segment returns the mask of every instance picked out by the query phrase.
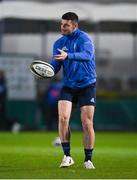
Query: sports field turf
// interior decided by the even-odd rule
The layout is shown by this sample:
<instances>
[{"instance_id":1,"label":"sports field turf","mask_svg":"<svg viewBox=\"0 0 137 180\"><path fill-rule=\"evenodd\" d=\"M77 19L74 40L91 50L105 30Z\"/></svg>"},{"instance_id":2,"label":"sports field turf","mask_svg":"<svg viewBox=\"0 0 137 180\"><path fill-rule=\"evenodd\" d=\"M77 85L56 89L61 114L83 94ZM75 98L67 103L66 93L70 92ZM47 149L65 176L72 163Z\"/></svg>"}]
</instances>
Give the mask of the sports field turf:
<instances>
[{"instance_id":1,"label":"sports field turf","mask_svg":"<svg viewBox=\"0 0 137 180\"><path fill-rule=\"evenodd\" d=\"M60 169L58 167L60 163L63 156L62 152L60 147L54 147L52 144L53 139L57 136L57 133L50 133L44 132L40 133L31 133L24 133L16 134L4 133L0 133L0 179L8 178L13 179L19 178L30 179L41 179L39 178L48 179L96 179L110 178L121 179L133 179L137 178L137 133L117 133L119 132L111 133L96 133L96 142L93 159L94 164L96 168L95 170L88 170L83 168L83 159L84 159L82 143L82 134L80 133L72 132L72 155L74 159L75 163L72 167Z\"/></svg>"}]
</instances>

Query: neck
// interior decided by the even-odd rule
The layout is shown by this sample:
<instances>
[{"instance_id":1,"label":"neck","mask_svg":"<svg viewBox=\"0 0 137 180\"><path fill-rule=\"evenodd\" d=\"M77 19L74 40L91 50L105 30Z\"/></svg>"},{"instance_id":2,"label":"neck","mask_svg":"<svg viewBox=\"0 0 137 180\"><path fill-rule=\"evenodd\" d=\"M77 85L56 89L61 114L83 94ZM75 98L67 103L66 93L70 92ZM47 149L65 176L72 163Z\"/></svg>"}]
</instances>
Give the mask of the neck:
<instances>
[{"instance_id":1,"label":"neck","mask_svg":"<svg viewBox=\"0 0 137 180\"><path fill-rule=\"evenodd\" d=\"M75 36L77 33L78 28L75 28L71 34L67 35L68 38L72 38L75 37Z\"/></svg>"}]
</instances>

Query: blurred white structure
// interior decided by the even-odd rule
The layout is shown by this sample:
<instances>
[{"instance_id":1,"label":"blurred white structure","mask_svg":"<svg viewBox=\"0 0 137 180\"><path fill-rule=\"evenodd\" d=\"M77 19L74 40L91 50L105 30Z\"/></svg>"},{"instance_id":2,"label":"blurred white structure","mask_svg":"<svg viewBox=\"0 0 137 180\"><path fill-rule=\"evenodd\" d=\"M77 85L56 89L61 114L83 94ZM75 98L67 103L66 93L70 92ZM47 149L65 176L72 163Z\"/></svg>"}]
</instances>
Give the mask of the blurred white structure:
<instances>
[{"instance_id":1,"label":"blurred white structure","mask_svg":"<svg viewBox=\"0 0 137 180\"><path fill-rule=\"evenodd\" d=\"M74 2L76 1L69 3L70 2L65 2L45 3L21 1L4 1L0 3L0 18L17 18L45 20L58 20L60 19L62 14L69 11L73 11L76 12L79 16L81 20L90 20L94 21L109 20L130 21L137 21L137 3L133 4L126 3L116 4L110 4L106 5L89 3L85 2Z\"/></svg>"},{"instance_id":2,"label":"blurred white structure","mask_svg":"<svg viewBox=\"0 0 137 180\"><path fill-rule=\"evenodd\" d=\"M74 11L79 15L80 19L92 23L103 21L120 21L137 22L137 3L129 3L107 4L98 4L87 2L74 2L76 1L70 3L66 1L62 2L47 3L43 3L31 1L2 1L0 4L0 20L9 18L29 20L60 20L62 14L69 11ZM2 44L1 49L2 53L12 53L35 54L39 56L50 56L52 52L52 43L61 35L58 33L53 33L47 32L46 34L41 36L41 33L33 34L4 34L2 40ZM114 59L133 59L134 54L136 56L134 48L133 49L134 44L136 45L137 38L133 37L132 34L116 33L111 34L107 33L103 33L99 32L98 37L99 44L97 44L98 48L105 51L109 52ZM96 33L91 34L96 42Z\"/></svg>"}]
</instances>

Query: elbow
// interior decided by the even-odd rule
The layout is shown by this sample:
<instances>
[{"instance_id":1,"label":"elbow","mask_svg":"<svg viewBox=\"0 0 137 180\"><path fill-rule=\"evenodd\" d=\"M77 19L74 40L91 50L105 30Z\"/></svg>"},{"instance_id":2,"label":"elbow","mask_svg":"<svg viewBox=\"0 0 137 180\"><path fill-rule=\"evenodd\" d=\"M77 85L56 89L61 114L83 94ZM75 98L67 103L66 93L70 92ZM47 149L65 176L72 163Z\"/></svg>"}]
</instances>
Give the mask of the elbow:
<instances>
[{"instance_id":1,"label":"elbow","mask_svg":"<svg viewBox=\"0 0 137 180\"><path fill-rule=\"evenodd\" d=\"M85 53L84 56L84 60L87 60L88 61L92 59L92 55L89 53Z\"/></svg>"}]
</instances>

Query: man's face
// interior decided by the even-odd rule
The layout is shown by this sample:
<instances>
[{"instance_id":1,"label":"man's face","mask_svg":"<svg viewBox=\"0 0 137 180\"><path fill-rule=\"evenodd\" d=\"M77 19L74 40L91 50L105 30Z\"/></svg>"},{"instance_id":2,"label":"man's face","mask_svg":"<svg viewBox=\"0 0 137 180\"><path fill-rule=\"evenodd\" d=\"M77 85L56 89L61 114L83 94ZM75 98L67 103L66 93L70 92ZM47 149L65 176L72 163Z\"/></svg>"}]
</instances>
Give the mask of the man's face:
<instances>
[{"instance_id":1,"label":"man's face","mask_svg":"<svg viewBox=\"0 0 137 180\"><path fill-rule=\"evenodd\" d=\"M70 35L74 30L77 26L77 23L76 23L71 20L66 20L62 19L61 22L61 34L64 35Z\"/></svg>"}]
</instances>

